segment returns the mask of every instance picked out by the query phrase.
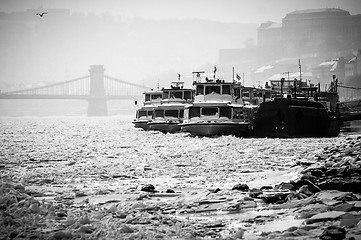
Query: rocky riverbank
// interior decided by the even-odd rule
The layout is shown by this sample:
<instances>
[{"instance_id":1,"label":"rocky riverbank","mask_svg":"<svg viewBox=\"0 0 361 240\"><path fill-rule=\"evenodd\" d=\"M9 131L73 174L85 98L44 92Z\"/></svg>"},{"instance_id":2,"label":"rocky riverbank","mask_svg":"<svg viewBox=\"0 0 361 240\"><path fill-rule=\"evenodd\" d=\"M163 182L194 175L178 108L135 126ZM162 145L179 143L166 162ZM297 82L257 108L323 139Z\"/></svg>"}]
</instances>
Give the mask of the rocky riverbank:
<instances>
[{"instance_id":1,"label":"rocky riverbank","mask_svg":"<svg viewBox=\"0 0 361 240\"><path fill-rule=\"evenodd\" d=\"M62 127L62 135L58 135L54 124L49 121L45 124L31 124L32 128L8 128L2 132L3 154L0 165L1 177L0 200L0 239L297 239L361 239L361 198L360 194L361 168L361 136L347 136L331 139L242 139L230 137L194 139L186 134L164 134L137 131L128 126L94 124L94 128L79 128L85 124L78 121L68 128L73 142L69 145L57 145L68 133ZM115 132L105 131L113 126L119 126ZM73 129L85 129L76 134ZM125 134L118 135L119 130Z\"/></svg>"}]
</instances>

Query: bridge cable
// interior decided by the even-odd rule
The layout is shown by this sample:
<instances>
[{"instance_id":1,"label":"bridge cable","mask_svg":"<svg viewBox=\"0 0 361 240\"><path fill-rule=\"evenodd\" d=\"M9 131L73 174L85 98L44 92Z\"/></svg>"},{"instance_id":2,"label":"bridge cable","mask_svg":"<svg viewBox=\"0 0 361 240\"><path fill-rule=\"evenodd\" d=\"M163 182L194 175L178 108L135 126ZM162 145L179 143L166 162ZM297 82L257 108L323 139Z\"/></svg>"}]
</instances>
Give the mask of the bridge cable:
<instances>
[{"instance_id":1,"label":"bridge cable","mask_svg":"<svg viewBox=\"0 0 361 240\"><path fill-rule=\"evenodd\" d=\"M146 86L134 83L132 83L119 79L105 75L104 76L104 77L109 79L115 81L126 84L138 87L144 89L151 89L151 88Z\"/></svg>"}]
</instances>

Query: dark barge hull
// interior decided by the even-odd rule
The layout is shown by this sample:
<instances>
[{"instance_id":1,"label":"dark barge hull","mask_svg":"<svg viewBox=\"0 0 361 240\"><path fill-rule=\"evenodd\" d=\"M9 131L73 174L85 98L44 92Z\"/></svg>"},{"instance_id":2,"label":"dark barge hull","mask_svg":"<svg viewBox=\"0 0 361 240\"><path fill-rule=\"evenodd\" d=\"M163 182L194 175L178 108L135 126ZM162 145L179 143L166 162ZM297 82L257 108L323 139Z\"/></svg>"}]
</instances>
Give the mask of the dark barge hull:
<instances>
[{"instance_id":1,"label":"dark barge hull","mask_svg":"<svg viewBox=\"0 0 361 240\"><path fill-rule=\"evenodd\" d=\"M340 124L335 115L327 110L320 102L316 102L304 100L290 99L285 99L276 99L272 101L261 103L258 109L253 123L255 135L261 137L336 137L340 132Z\"/></svg>"}]
</instances>

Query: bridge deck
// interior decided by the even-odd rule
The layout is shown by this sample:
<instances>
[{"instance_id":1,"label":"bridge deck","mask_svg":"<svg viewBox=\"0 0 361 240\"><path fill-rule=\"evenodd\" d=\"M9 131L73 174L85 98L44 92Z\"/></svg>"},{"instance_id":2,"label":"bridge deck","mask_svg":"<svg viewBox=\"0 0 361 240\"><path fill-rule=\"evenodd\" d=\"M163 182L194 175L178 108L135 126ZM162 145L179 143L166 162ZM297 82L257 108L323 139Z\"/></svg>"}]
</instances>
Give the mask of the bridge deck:
<instances>
[{"instance_id":1,"label":"bridge deck","mask_svg":"<svg viewBox=\"0 0 361 240\"><path fill-rule=\"evenodd\" d=\"M134 96L114 96L110 95L102 96L96 97L98 96L82 95L29 95L23 94L25 95L20 95L0 94L0 99L62 99L73 100L71 99L78 100L99 99L112 100L136 100L142 97L140 96L142 95Z\"/></svg>"}]
</instances>

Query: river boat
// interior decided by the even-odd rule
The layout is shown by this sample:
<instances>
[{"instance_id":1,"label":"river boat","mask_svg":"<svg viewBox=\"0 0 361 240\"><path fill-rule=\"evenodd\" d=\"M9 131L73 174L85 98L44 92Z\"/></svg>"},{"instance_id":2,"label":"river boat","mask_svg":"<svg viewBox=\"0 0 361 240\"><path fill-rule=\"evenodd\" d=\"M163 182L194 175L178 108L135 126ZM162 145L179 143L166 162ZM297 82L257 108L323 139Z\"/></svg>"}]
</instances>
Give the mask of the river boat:
<instances>
[{"instance_id":1,"label":"river boat","mask_svg":"<svg viewBox=\"0 0 361 240\"><path fill-rule=\"evenodd\" d=\"M148 130L150 129L148 124L152 119L153 113L154 115L154 110L156 106L161 104L162 95L162 91L158 91L160 90L155 91L151 90L143 93L144 95L144 99L143 106L136 110L136 118L131 122L133 123L135 128L140 128L144 130Z\"/></svg>"},{"instance_id":2,"label":"river boat","mask_svg":"<svg viewBox=\"0 0 361 240\"><path fill-rule=\"evenodd\" d=\"M152 119L148 124L150 129L160 131L164 133L171 133L180 132L182 128L178 125L183 122L184 114L184 107L193 102L194 93L193 89L189 88L184 88L184 82L180 81L180 74L177 81L173 82L169 89L162 89L162 97L161 104L155 107L154 112Z\"/></svg>"},{"instance_id":3,"label":"river boat","mask_svg":"<svg viewBox=\"0 0 361 240\"><path fill-rule=\"evenodd\" d=\"M185 107L184 120L182 124L180 124L182 131L189 132L193 135L198 136L216 136L225 135L246 136L251 132L252 126L251 122L253 111L258 106L251 104L246 105L241 96L241 84L235 81L227 82L225 80L205 79L205 82L201 80L200 74L201 72L194 72L196 75L196 80L192 83L195 86L196 92L195 98L193 104Z\"/></svg>"},{"instance_id":4,"label":"river boat","mask_svg":"<svg viewBox=\"0 0 361 240\"><path fill-rule=\"evenodd\" d=\"M262 137L333 137L338 135L340 131L340 124L337 118L338 105L337 80L335 76L331 83L331 87L326 91L322 92L319 85L317 86L308 83L301 80L286 80L283 78L278 81L271 81L271 85L273 89L273 100L262 102L255 113L253 124L255 136Z\"/></svg>"}]
</instances>

